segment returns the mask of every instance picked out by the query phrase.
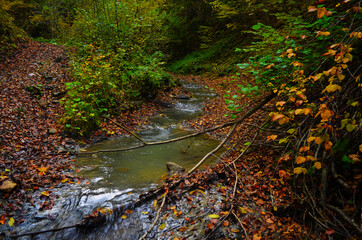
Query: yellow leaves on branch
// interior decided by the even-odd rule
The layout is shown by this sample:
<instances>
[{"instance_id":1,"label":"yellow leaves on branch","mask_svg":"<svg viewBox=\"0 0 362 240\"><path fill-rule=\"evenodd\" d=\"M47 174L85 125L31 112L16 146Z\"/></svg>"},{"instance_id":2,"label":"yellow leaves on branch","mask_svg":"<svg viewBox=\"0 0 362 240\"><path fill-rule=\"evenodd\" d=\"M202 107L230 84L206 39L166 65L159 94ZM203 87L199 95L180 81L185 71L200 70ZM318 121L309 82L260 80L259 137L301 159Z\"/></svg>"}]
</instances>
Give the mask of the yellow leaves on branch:
<instances>
[{"instance_id":1,"label":"yellow leaves on branch","mask_svg":"<svg viewBox=\"0 0 362 240\"><path fill-rule=\"evenodd\" d=\"M306 168L298 167L296 168L294 168L293 172L295 173L293 174L298 174L298 175L302 173L305 174L307 173L307 169Z\"/></svg>"},{"instance_id":2,"label":"yellow leaves on branch","mask_svg":"<svg viewBox=\"0 0 362 240\"><path fill-rule=\"evenodd\" d=\"M331 33L327 31L326 32L320 31L318 31L316 37L321 36L329 36Z\"/></svg>"},{"instance_id":3,"label":"yellow leaves on branch","mask_svg":"<svg viewBox=\"0 0 362 240\"><path fill-rule=\"evenodd\" d=\"M342 87L340 85L336 84L331 84L327 86L322 92L323 93L326 91L330 93L333 92L334 92L338 90L340 93L342 89Z\"/></svg>"},{"instance_id":4,"label":"yellow leaves on branch","mask_svg":"<svg viewBox=\"0 0 362 240\"><path fill-rule=\"evenodd\" d=\"M327 105L325 104L321 104L321 105L317 114L316 117L319 115L321 115L322 120L320 121L323 122L329 121L329 120L333 115L334 117L334 112L332 110L328 109Z\"/></svg>"},{"instance_id":5,"label":"yellow leaves on branch","mask_svg":"<svg viewBox=\"0 0 362 240\"><path fill-rule=\"evenodd\" d=\"M271 120L272 121L278 121L279 124L282 125L285 123L288 123L289 122L289 118L284 115L284 114L272 112L273 113L268 114L272 117Z\"/></svg>"},{"instance_id":6,"label":"yellow leaves on branch","mask_svg":"<svg viewBox=\"0 0 362 240\"><path fill-rule=\"evenodd\" d=\"M301 109L296 109L294 113L296 114L294 115L298 115L302 114L306 115L311 114L309 115L313 116L313 112L312 109L308 108L305 108Z\"/></svg>"},{"instance_id":7,"label":"yellow leaves on branch","mask_svg":"<svg viewBox=\"0 0 362 240\"><path fill-rule=\"evenodd\" d=\"M353 32L350 34L350 38L362 38L362 32Z\"/></svg>"}]
</instances>

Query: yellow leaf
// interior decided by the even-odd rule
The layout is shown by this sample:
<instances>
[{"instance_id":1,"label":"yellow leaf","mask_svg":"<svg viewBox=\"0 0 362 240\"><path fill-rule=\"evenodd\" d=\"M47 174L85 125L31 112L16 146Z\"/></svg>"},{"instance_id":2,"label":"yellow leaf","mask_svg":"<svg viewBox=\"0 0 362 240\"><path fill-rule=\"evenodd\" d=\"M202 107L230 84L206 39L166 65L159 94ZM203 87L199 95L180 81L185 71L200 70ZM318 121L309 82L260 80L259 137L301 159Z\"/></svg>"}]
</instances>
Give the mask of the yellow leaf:
<instances>
[{"instance_id":1,"label":"yellow leaf","mask_svg":"<svg viewBox=\"0 0 362 240\"><path fill-rule=\"evenodd\" d=\"M341 86L340 86L336 84L331 84L329 85L324 89L322 93L326 91L329 92L334 92L338 90L339 91L343 90L342 89Z\"/></svg>"},{"instance_id":2,"label":"yellow leaf","mask_svg":"<svg viewBox=\"0 0 362 240\"><path fill-rule=\"evenodd\" d=\"M303 109L296 109L295 112L296 115L299 115L303 113Z\"/></svg>"},{"instance_id":3,"label":"yellow leaf","mask_svg":"<svg viewBox=\"0 0 362 240\"><path fill-rule=\"evenodd\" d=\"M239 206L239 209L241 213L246 214L247 214L247 212L244 208Z\"/></svg>"},{"instance_id":4,"label":"yellow leaf","mask_svg":"<svg viewBox=\"0 0 362 240\"><path fill-rule=\"evenodd\" d=\"M157 205L157 200L154 200L153 205L155 208Z\"/></svg>"},{"instance_id":5,"label":"yellow leaf","mask_svg":"<svg viewBox=\"0 0 362 240\"><path fill-rule=\"evenodd\" d=\"M362 144L360 145L359 146L359 151L362 152Z\"/></svg>"},{"instance_id":6,"label":"yellow leaf","mask_svg":"<svg viewBox=\"0 0 362 240\"><path fill-rule=\"evenodd\" d=\"M271 140L274 140L279 136L275 135L271 135L267 137L267 142Z\"/></svg>"},{"instance_id":7,"label":"yellow leaf","mask_svg":"<svg viewBox=\"0 0 362 240\"><path fill-rule=\"evenodd\" d=\"M14 222L15 222L13 218L11 217L8 222L8 224L11 228L13 226Z\"/></svg>"},{"instance_id":8,"label":"yellow leaf","mask_svg":"<svg viewBox=\"0 0 362 240\"><path fill-rule=\"evenodd\" d=\"M47 196L49 196L49 192L48 191L44 191L43 190L42 195Z\"/></svg>"},{"instance_id":9,"label":"yellow leaf","mask_svg":"<svg viewBox=\"0 0 362 240\"><path fill-rule=\"evenodd\" d=\"M357 126L354 124L348 124L346 125L346 129L348 132L352 132L355 128L356 129Z\"/></svg>"},{"instance_id":10,"label":"yellow leaf","mask_svg":"<svg viewBox=\"0 0 362 240\"><path fill-rule=\"evenodd\" d=\"M126 215L122 215L121 217L122 219L126 219L128 217Z\"/></svg>"},{"instance_id":11,"label":"yellow leaf","mask_svg":"<svg viewBox=\"0 0 362 240\"><path fill-rule=\"evenodd\" d=\"M293 171L296 175L297 173L298 175L302 173L306 174L307 173L307 169L306 168L298 167L296 169L295 167Z\"/></svg>"},{"instance_id":12,"label":"yellow leaf","mask_svg":"<svg viewBox=\"0 0 362 240\"><path fill-rule=\"evenodd\" d=\"M314 161L317 159L313 156L308 155L307 157L307 161Z\"/></svg>"},{"instance_id":13,"label":"yellow leaf","mask_svg":"<svg viewBox=\"0 0 362 240\"><path fill-rule=\"evenodd\" d=\"M45 175L45 174L48 170L49 169L45 167L41 167L36 169L39 171L39 175Z\"/></svg>"},{"instance_id":14,"label":"yellow leaf","mask_svg":"<svg viewBox=\"0 0 362 240\"><path fill-rule=\"evenodd\" d=\"M276 103L276 106L282 106L287 102L283 101L280 101Z\"/></svg>"},{"instance_id":15,"label":"yellow leaf","mask_svg":"<svg viewBox=\"0 0 362 240\"><path fill-rule=\"evenodd\" d=\"M307 161L307 158L302 156L298 156L296 160L296 163L299 164L303 163Z\"/></svg>"},{"instance_id":16,"label":"yellow leaf","mask_svg":"<svg viewBox=\"0 0 362 240\"><path fill-rule=\"evenodd\" d=\"M160 230L163 230L165 227L165 223L162 223L160 226Z\"/></svg>"},{"instance_id":17,"label":"yellow leaf","mask_svg":"<svg viewBox=\"0 0 362 240\"><path fill-rule=\"evenodd\" d=\"M314 165L316 168L316 169L320 170L318 169L321 169L322 166L320 162L315 162Z\"/></svg>"},{"instance_id":18,"label":"yellow leaf","mask_svg":"<svg viewBox=\"0 0 362 240\"><path fill-rule=\"evenodd\" d=\"M283 117L285 118L280 118L278 121L279 125L283 125L284 123L288 123L289 122L289 118L287 117Z\"/></svg>"},{"instance_id":19,"label":"yellow leaf","mask_svg":"<svg viewBox=\"0 0 362 240\"><path fill-rule=\"evenodd\" d=\"M307 141L309 143L315 140L316 138L317 137L312 137L312 136L308 138Z\"/></svg>"},{"instance_id":20,"label":"yellow leaf","mask_svg":"<svg viewBox=\"0 0 362 240\"><path fill-rule=\"evenodd\" d=\"M220 217L219 215L215 214L211 214L207 216L210 218L215 219L216 219Z\"/></svg>"}]
</instances>

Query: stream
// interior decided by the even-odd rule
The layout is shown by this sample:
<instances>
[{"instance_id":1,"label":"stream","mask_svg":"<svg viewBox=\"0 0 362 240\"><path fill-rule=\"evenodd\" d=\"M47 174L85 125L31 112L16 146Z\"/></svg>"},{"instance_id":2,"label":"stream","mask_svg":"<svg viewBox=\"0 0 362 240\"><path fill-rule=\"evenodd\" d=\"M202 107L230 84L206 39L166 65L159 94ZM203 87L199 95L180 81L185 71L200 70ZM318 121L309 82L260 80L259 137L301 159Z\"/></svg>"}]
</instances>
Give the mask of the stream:
<instances>
[{"instance_id":1,"label":"stream","mask_svg":"<svg viewBox=\"0 0 362 240\"><path fill-rule=\"evenodd\" d=\"M168 173L166 166L166 162L172 161L184 167L186 171L190 169L206 154L217 145L217 141L211 140L205 135L168 144L149 146L128 151L93 154L76 158L76 164L81 168L79 175L86 178L89 184L70 184L53 190L59 197L55 200L56 204L51 210L33 212L31 216L26 216L27 220L16 228L18 234L57 228L73 225L81 221L83 217L90 214L99 208L107 208L112 209L116 206L125 205L137 199L140 194L157 187ZM214 94L199 85L190 83L183 83L184 88L188 90L192 97L184 100L178 100L173 107L164 109L161 115L150 118L151 124L147 126L137 134L147 142L152 142L171 139L189 134L182 126L182 121L194 118L202 114L202 109L206 101L215 98ZM149 204L135 209L133 213L129 215L127 219L116 218L111 224L105 224L94 231L83 233L75 228L61 231L36 235L32 237L23 237L18 239L137 239L146 231L152 223L152 219L156 214L154 209ZM132 137L123 137L115 139L106 140L88 147L87 151L122 148L140 145L140 141ZM159 235L155 232L150 234L151 239ZM26 203L23 208L28 209L34 208ZM214 160L212 159L204 164L212 164ZM204 195L205 201L210 201Z\"/></svg>"}]
</instances>

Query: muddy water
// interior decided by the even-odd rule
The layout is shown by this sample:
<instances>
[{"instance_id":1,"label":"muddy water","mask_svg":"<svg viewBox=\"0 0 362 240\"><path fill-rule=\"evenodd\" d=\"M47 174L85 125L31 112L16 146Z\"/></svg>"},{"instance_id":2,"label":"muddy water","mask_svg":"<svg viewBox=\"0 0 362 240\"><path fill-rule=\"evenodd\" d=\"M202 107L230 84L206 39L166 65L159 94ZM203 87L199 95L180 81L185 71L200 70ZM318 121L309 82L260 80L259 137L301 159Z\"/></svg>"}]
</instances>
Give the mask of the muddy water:
<instances>
[{"instance_id":1,"label":"muddy water","mask_svg":"<svg viewBox=\"0 0 362 240\"><path fill-rule=\"evenodd\" d=\"M84 156L76 159L76 164L82 167L79 175L86 177L90 183L76 186L64 187L55 191L59 196L53 209L48 211L34 212L32 216L28 216L31 220L18 227L18 233L30 232L62 227L78 223L82 218L99 208L111 208L128 203L137 198L139 194L157 186L168 172L165 163L171 161L178 163L188 170L192 168L207 152L217 145L216 141L211 140L203 136L202 136L168 144L146 147L123 152L115 152ZM202 114L202 109L206 101L216 96L197 84L183 84L191 93L191 99L178 101L173 108L165 109L161 115L151 119L152 124L148 126L142 131L137 134L146 141L151 142L175 138L191 133L181 127L182 121L194 118ZM59 232L35 235L33 239L97 239L101 238L108 239L133 239L146 231L152 220L141 212L148 212L152 215L153 209L146 207L137 210L127 221L119 220L98 229L96 233L90 234L80 233L77 229L63 230ZM130 147L140 145L139 141L134 138L129 137L104 141L88 147L87 151L93 151L105 149L113 149ZM212 159L205 164L212 163ZM25 237L21 239L31 239Z\"/></svg>"}]
</instances>

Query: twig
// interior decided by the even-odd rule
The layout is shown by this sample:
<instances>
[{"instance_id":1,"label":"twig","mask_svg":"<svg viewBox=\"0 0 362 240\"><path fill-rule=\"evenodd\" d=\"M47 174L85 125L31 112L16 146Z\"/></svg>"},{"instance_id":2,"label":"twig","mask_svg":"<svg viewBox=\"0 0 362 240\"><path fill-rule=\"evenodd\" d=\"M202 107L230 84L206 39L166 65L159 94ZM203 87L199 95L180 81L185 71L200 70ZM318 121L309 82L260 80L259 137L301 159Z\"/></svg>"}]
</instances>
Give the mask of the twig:
<instances>
[{"instance_id":1,"label":"twig","mask_svg":"<svg viewBox=\"0 0 362 240\"><path fill-rule=\"evenodd\" d=\"M206 155L188 172L189 174L196 170L204 161L215 153L224 145L236 128L238 124L242 123L242 122L253 114L263 106L275 97L276 95L273 93L268 96L262 101L260 103L250 110L240 118L231 124L233 126L229 133L217 147Z\"/></svg>"},{"instance_id":2,"label":"twig","mask_svg":"<svg viewBox=\"0 0 362 240\"><path fill-rule=\"evenodd\" d=\"M204 162L211 156L219 150L226 142L232 134L236 128L237 126L237 124L234 124L232 128L228 134L218 146L207 154L187 173L191 174L194 171L199 167L201 166L203 162Z\"/></svg>"},{"instance_id":3,"label":"twig","mask_svg":"<svg viewBox=\"0 0 362 240\"><path fill-rule=\"evenodd\" d=\"M167 194L167 190L165 194L165 195L161 204L160 208L158 209L156 217L153 223L146 233L138 240L142 240L146 238L147 236L152 230L156 224L158 220L163 207L164 206Z\"/></svg>"},{"instance_id":4,"label":"twig","mask_svg":"<svg viewBox=\"0 0 362 240\"><path fill-rule=\"evenodd\" d=\"M358 224L354 222L354 220L349 218L343 211L336 207L332 205L328 204L326 204L326 207L331 210L338 214L340 217L355 229L359 235L362 235L362 230L358 225Z\"/></svg>"},{"instance_id":5,"label":"twig","mask_svg":"<svg viewBox=\"0 0 362 240\"><path fill-rule=\"evenodd\" d=\"M238 221L240 225L244 231L245 235L246 235L246 239L249 239L249 237L246 230L243 225L243 224L240 219L239 219L235 213L236 212L232 212L234 216Z\"/></svg>"},{"instance_id":6,"label":"twig","mask_svg":"<svg viewBox=\"0 0 362 240\"><path fill-rule=\"evenodd\" d=\"M124 126L123 126L120 124L116 122L110 118L106 116L102 116L105 118L109 120L119 127L126 131L132 135L137 139L141 141L143 144L147 145L147 142L146 142L136 134L135 133Z\"/></svg>"}]
</instances>

